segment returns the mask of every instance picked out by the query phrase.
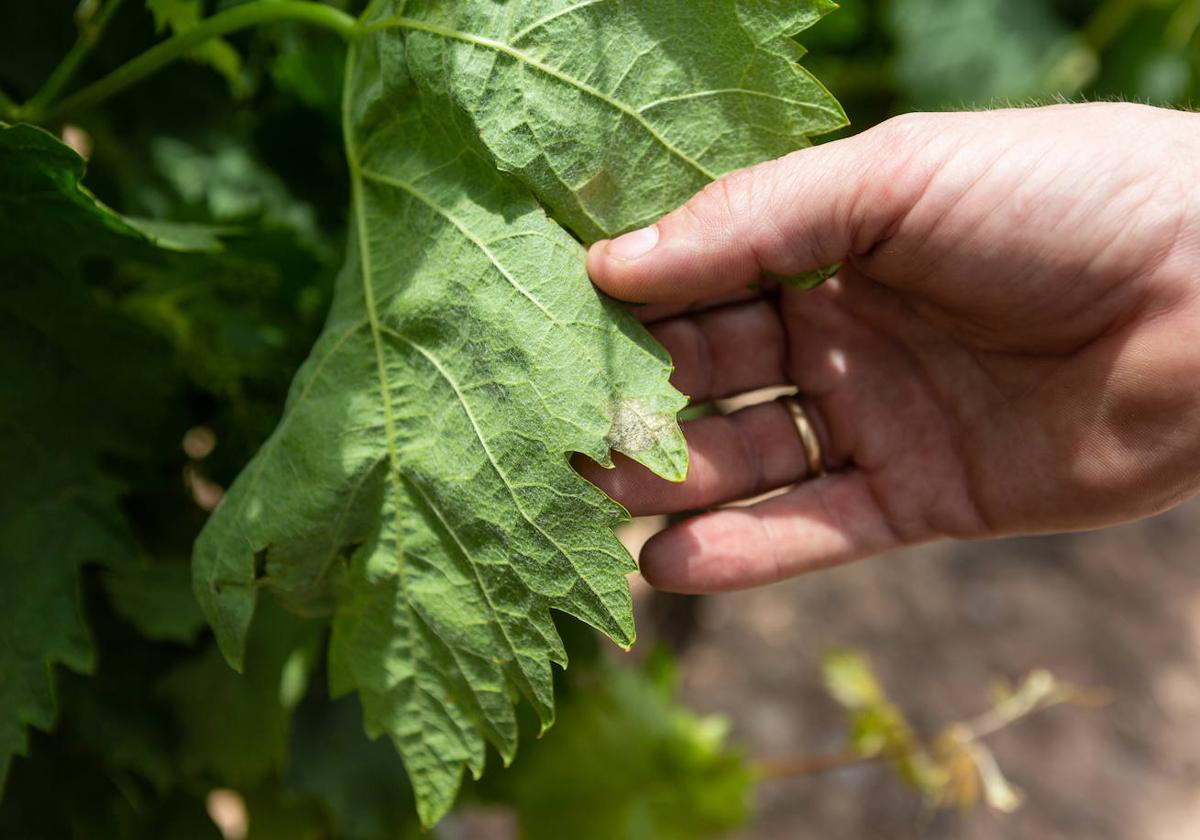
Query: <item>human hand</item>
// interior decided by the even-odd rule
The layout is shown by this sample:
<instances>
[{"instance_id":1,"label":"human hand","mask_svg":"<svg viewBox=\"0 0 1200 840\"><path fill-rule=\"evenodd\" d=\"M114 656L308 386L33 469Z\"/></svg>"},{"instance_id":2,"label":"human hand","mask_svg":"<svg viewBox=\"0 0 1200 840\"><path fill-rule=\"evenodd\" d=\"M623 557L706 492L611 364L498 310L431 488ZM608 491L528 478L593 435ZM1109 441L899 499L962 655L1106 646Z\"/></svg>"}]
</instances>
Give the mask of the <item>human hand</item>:
<instances>
[{"instance_id":1,"label":"human hand","mask_svg":"<svg viewBox=\"0 0 1200 840\"><path fill-rule=\"evenodd\" d=\"M821 436L829 474L808 479L804 448L786 408L775 402L685 423L692 465L686 482L671 485L623 457L612 471L581 463L582 473L638 516L712 508L796 483L794 489L748 507L722 508L680 522L654 537L641 552L642 573L658 588L695 593L751 586L940 537L975 538L1098 527L1159 512L1200 490L1200 116L1126 104L1092 104L1021 110L901 117L852 138L809 149L724 177L651 228L592 246L588 269L599 288L620 299L653 304L636 310L675 359L674 384L698 403L774 385L796 386ZM747 292L766 277L796 275L844 260L840 274L815 291Z\"/></svg>"}]
</instances>

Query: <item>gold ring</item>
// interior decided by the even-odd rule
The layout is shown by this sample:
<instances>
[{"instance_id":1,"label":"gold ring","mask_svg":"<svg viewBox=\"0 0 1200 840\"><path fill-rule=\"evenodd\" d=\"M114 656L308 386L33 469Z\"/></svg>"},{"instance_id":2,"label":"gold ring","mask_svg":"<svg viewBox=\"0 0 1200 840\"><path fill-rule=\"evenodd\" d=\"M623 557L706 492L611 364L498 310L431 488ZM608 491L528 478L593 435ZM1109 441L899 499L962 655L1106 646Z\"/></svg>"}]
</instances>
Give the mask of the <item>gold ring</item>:
<instances>
[{"instance_id":1,"label":"gold ring","mask_svg":"<svg viewBox=\"0 0 1200 840\"><path fill-rule=\"evenodd\" d=\"M798 395L790 394L778 398L788 412L793 422L805 452L809 478L819 477L825 474L825 467L821 443L815 427L806 409Z\"/></svg>"}]
</instances>

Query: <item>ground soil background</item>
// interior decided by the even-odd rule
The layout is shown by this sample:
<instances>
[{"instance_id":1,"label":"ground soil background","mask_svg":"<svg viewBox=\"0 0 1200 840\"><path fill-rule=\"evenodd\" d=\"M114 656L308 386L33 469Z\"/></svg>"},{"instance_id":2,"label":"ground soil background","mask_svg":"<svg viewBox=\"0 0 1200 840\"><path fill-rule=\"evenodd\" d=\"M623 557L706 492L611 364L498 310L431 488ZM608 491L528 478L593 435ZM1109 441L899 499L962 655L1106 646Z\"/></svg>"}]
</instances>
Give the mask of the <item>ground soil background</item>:
<instances>
[{"instance_id":1,"label":"ground soil background","mask_svg":"<svg viewBox=\"0 0 1200 840\"><path fill-rule=\"evenodd\" d=\"M1024 808L1013 816L988 813L928 815L914 795L881 767L859 766L819 776L776 780L760 785L754 822L738 838L855 838L929 838L1073 840L1176 840L1200 836L1200 503L1194 502L1153 520L1089 534L975 543L941 543L755 590L705 598L698 605L695 630L683 653L683 697L694 709L729 717L734 735L752 757L766 759L828 752L844 744L844 718L820 685L820 657L832 647L853 646L870 655L891 694L923 731L934 731L945 721L970 717L986 707L988 682L997 674L1014 679L1034 668L1047 667L1064 680L1109 688L1114 701L1103 710L1053 709L989 739L1005 773L1027 794Z\"/></svg>"}]
</instances>

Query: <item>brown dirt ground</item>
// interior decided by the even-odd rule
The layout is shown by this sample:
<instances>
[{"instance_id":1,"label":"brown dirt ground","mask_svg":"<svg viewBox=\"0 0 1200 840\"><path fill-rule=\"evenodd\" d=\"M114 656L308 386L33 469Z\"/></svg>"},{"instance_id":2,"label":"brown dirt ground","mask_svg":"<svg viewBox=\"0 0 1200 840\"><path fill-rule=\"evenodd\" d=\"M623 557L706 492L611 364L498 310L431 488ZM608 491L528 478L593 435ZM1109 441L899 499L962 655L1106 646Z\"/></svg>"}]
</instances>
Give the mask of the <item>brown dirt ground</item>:
<instances>
[{"instance_id":1,"label":"brown dirt ground","mask_svg":"<svg viewBox=\"0 0 1200 840\"><path fill-rule=\"evenodd\" d=\"M853 646L870 655L890 693L922 731L931 732L947 721L969 718L986 708L988 684L995 675L1015 679L1037 667L1047 667L1063 680L1109 688L1115 700L1104 709L1052 708L988 739L1009 779L1026 793L1026 803L1018 813L926 814L918 798L880 766L858 766L820 775L770 781L760 785L755 820L739 839L836 838L905 840L923 838L1074 840L1181 840L1200 834L1200 507L1199 501L1149 521L1089 534L976 543L937 544L751 591L708 597L699 602L697 625L683 658L684 698L694 709L729 717L734 736L756 760L836 751L844 742L844 718L820 686L820 658L830 647Z\"/></svg>"}]
</instances>

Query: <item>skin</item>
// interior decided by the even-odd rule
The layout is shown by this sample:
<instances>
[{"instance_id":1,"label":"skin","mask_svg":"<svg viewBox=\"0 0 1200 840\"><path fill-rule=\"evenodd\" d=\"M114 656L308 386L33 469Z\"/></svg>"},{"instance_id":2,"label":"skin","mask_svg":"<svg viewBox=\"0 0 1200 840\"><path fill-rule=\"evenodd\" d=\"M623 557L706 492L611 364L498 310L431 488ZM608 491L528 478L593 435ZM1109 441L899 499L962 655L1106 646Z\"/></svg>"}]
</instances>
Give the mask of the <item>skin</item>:
<instances>
[{"instance_id":1,"label":"skin","mask_svg":"<svg viewBox=\"0 0 1200 840\"><path fill-rule=\"evenodd\" d=\"M659 533L642 549L642 572L653 585L671 591L706 592L748 587L938 538L980 538L1094 528L1155 514L1200 492L1200 116L1126 104L1093 104L977 113L903 116L860 134L725 176L653 226L591 247L588 270L599 288L620 299L651 304L635 309L675 359L674 385L700 403L773 385L792 385L804 395L824 445L828 475L808 477L803 449L785 408L769 403L684 424L693 462L686 482L670 485L625 458L612 471L578 463L583 474L639 515L706 510ZM812 292L772 287L769 278L794 275L844 260L839 275ZM742 508L725 504L789 486L784 493Z\"/></svg>"}]
</instances>

